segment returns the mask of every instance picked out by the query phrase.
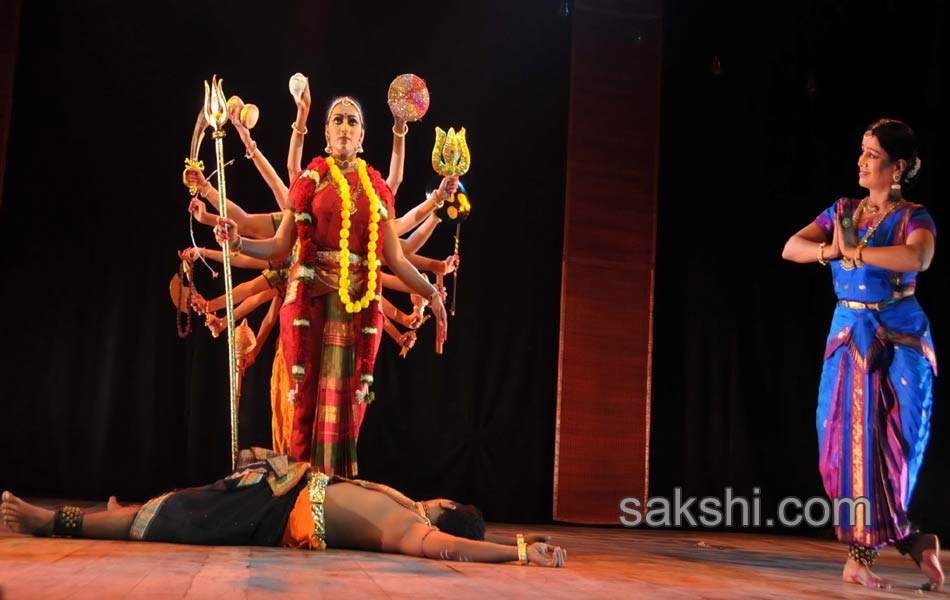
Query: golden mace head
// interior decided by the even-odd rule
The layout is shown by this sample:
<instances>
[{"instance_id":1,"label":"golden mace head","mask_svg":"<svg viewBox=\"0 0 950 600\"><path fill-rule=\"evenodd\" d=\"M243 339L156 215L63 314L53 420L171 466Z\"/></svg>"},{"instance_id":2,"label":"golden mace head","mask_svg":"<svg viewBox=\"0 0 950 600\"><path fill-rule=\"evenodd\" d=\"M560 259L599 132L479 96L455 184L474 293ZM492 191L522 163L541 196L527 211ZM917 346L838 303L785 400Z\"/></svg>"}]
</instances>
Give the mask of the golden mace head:
<instances>
[{"instance_id":1,"label":"golden mace head","mask_svg":"<svg viewBox=\"0 0 950 600\"><path fill-rule=\"evenodd\" d=\"M204 114L206 122L216 131L222 130L228 120L228 111L227 102L222 89L223 79L219 79L214 74L210 88L207 81L204 82L205 92Z\"/></svg>"}]
</instances>

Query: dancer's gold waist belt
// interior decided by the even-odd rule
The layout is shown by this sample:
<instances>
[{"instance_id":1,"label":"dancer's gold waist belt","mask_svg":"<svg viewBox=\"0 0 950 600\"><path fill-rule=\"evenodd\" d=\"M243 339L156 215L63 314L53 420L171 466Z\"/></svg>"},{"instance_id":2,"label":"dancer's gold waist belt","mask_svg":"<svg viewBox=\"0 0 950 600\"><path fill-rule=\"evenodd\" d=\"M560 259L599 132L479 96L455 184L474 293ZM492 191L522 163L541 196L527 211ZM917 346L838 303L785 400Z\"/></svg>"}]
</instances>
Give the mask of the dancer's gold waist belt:
<instances>
[{"instance_id":1,"label":"dancer's gold waist belt","mask_svg":"<svg viewBox=\"0 0 950 600\"><path fill-rule=\"evenodd\" d=\"M898 299L893 299L884 301L868 303L856 301L844 300L839 301L841 305L850 309L859 310L866 310L879 311L904 299L900 298Z\"/></svg>"}]
</instances>

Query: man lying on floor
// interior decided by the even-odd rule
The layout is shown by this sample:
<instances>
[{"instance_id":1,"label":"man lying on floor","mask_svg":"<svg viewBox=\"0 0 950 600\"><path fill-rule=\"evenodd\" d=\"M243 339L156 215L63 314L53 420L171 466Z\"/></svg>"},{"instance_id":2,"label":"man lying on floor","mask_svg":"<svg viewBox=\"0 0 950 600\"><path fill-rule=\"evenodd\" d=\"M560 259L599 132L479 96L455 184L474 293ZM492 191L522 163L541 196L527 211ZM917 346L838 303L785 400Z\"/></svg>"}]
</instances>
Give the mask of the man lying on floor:
<instances>
[{"instance_id":1,"label":"man lying on floor","mask_svg":"<svg viewBox=\"0 0 950 600\"><path fill-rule=\"evenodd\" d=\"M30 504L4 490L0 512L6 525L15 532L34 535L183 543L187 544L283 546L310 549L340 548L405 554L436 559L483 562L521 562L553 567L564 566L566 550L540 540L546 536L517 536L511 545L484 541L485 523L477 508L443 499L415 502L388 486L364 481L332 477L310 469L310 465L261 448L242 450L235 472L213 484L166 493L140 506L117 507L86 515L79 508L68 506L53 511Z\"/></svg>"}]
</instances>

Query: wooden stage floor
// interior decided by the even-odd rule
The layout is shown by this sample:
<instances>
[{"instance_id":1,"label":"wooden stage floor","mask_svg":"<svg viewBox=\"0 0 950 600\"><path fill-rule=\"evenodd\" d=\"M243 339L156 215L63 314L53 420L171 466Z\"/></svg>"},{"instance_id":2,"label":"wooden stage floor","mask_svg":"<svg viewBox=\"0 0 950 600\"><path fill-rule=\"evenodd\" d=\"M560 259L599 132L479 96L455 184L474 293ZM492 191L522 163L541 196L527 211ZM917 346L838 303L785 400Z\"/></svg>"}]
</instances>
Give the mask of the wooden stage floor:
<instances>
[{"instance_id":1,"label":"wooden stage floor","mask_svg":"<svg viewBox=\"0 0 950 600\"><path fill-rule=\"evenodd\" d=\"M376 598L533 598L576 600L595 598L731 599L736 598L946 598L949 592L922 592L914 589L926 579L910 560L891 549L883 550L876 571L891 580L895 588L885 591L870 590L839 580L845 550L835 542L808 538L747 533L694 532L557 525L540 528L490 523L490 532L513 535L519 531L549 531L568 552L567 567L560 569L435 561L396 555L336 550L321 553L262 547L214 547L134 542L35 538L12 533L0 522L0 600L42 599L177 598L321 599ZM91 511L104 509L104 504L73 502ZM46 507L62 503L26 499Z\"/></svg>"}]
</instances>

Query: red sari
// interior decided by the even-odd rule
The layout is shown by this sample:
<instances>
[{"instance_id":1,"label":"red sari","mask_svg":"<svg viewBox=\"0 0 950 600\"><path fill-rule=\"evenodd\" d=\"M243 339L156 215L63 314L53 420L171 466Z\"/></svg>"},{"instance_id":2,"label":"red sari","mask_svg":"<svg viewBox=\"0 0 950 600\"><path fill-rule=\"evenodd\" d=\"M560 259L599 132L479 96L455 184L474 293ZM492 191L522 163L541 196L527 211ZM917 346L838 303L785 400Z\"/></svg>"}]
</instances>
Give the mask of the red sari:
<instances>
[{"instance_id":1,"label":"red sari","mask_svg":"<svg viewBox=\"0 0 950 600\"><path fill-rule=\"evenodd\" d=\"M373 367L381 338L383 317L376 299L359 313L347 313L338 295L340 263L341 198L323 157L317 157L296 178L290 187L288 203L294 210L300 247L298 260L291 275L280 317L280 333L287 369L292 385L290 399L295 405L290 455L307 462L327 475L357 476L356 445L367 402L373 394L364 395L364 391L372 382ZM350 216L349 253L349 294L357 302L365 293L367 277L366 250L370 217L369 200L355 171L344 174L350 187L354 210ZM375 169L366 168L380 202L382 223L393 210L393 199L390 189ZM384 236L380 233L376 253L381 257ZM377 271L377 283L382 279Z\"/></svg>"}]
</instances>

